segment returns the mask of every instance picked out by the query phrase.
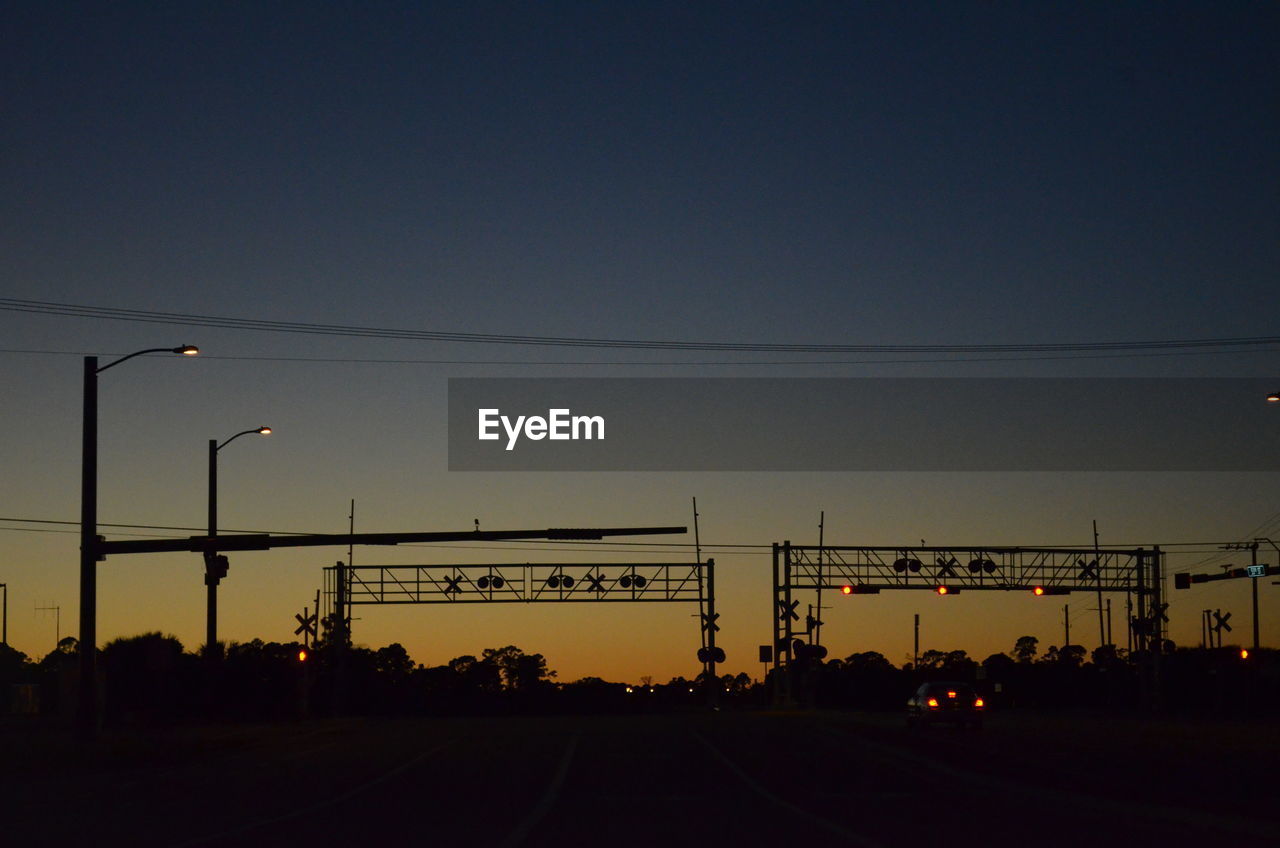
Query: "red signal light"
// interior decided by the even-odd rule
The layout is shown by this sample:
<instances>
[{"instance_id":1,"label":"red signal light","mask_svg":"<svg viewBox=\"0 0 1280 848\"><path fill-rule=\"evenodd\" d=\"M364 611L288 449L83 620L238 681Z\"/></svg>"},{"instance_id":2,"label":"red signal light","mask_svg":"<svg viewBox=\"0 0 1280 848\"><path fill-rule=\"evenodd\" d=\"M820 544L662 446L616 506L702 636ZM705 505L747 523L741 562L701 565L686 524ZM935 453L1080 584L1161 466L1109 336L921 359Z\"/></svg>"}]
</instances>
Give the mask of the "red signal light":
<instances>
[{"instance_id":1,"label":"red signal light","mask_svg":"<svg viewBox=\"0 0 1280 848\"><path fill-rule=\"evenodd\" d=\"M935 590L937 594L941 595L945 595L949 593L949 590L947 586L938 586Z\"/></svg>"},{"instance_id":2,"label":"red signal light","mask_svg":"<svg viewBox=\"0 0 1280 848\"><path fill-rule=\"evenodd\" d=\"M1240 651L1240 659L1248 659L1249 655L1248 649L1241 648Z\"/></svg>"},{"instance_id":3,"label":"red signal light","mask_svg":"<svg viewBox=\"0 0 1280 848\"><path fill-rule=\"evenodd\" d=\"M982 708L985 706L983 698L977 698L974 702L974 708Z\"/></svg>"},{"instance_id":4,"label":"red signal light","mask_svg":"<svg viewBox=\"0 0 1280 848\"><path fill-rule=\"evenodd\" d=\"M853 587L849 585L843 585L840 590L842 594L847 595L851 595L853 592Z\"/></svg>"},{"instance_id":5,"label":"red signal light","mask_svg":"<svg viewBox=\"0 0 1280 848\"><path fill-rule=\"evenodd\" d=\"M309 651L305 648L298 650L297 659L301 664L307 661L309 657Z\"/></svg>"},{"instance_id":6,"label":"red signal light","mask_svg":"<svg viewBox=\"0 0 1280 848\"><path fill-rule=\"evenodd\" d=\"M938 702L936 698L929 698L927 701L927 705L931 708L936 708L939 706Z\"/></svg>"},{"instance_id":7,"label":"red signal light","mask_svg":"<svg viewBox=\"0 0 1280 848\"><path fill-rule=\"evenodd\" d=\"M1041 586L1036 586L1033 590L1033 594L1037 596L1041 596L1045 594L1045 589Z\"/></svg>"}]
</instances>

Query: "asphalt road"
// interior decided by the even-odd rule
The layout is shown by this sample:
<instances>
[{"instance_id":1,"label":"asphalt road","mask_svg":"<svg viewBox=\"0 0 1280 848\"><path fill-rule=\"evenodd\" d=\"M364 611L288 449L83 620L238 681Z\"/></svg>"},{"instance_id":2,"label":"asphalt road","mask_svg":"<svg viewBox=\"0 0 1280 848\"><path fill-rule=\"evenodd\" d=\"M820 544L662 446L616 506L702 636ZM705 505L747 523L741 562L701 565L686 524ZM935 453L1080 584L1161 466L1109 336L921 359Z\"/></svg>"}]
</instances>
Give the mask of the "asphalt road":
<instances>
[{"instance_id":1,"label":"asphalt road","mask_svg":"<svg viewBox=\"0 0 1280 848\"><path fill-rule=\"evenodd\" d=\"M1273 803L1280 722L1234 723L993 714L983 732L905 728L900 717L827 713L726 713L600 717L345 720L262 727L183 728L145 732L111 732L87 751L69 742L63 727L9 719L0 724L0 842L11 845L232 846L426 845L441 846L826 846L1280 845L1280 809Z\"/></svg>"}]
</instances>

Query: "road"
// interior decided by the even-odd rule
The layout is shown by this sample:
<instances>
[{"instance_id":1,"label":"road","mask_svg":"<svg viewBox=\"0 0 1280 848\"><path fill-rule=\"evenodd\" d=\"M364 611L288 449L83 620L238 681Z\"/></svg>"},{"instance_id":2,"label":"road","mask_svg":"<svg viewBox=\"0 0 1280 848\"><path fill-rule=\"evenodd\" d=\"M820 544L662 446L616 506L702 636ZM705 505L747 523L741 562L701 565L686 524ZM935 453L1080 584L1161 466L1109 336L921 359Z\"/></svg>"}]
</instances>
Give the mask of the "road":
<instances>
[{"instance_id":1,"label":"road","mask_svg":"<svg viewBox=\"0 0 1280 848\"><path fill-rule=\"evenodd\" d=\"M1018 715L991 715L986 730L905 729L899 716L828 713L722 713L675 715L445 719L348 719L281 725L110 732L89 751L73 745L59 726L9 719L0 724L5 844L124 846L366 845L505 846L955 845L1014 846L1280 844L1280 812L1272 800L1280 724Z\"/></svg>"}]
</instances>

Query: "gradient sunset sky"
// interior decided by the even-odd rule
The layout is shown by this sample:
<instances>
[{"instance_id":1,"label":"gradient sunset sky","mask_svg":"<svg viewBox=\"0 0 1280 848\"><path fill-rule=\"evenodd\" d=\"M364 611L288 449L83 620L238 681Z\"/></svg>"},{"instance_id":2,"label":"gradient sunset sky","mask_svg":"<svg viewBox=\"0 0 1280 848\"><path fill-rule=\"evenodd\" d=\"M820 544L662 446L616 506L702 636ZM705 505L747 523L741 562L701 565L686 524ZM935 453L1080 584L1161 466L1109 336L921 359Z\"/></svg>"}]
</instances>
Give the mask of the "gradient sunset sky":
<instances>
[{"instance_id":1,"label":"gradient sunset sky","mask_svg":"<svg viewBox=\"0 0 1280 848\"><path fill-rule=\"evenodd\" d=\"M5 122L0 170L0 296L11 298L244 318L480 333L762 343L965 345L1274 336L1280 261L1280 8L1273 4L467 3L10 4L0 36ZM1280 533L1280 474L1070 473L449 473L444 392L449 376L1275 376L1280 390L1280 347L1197 355L973 361L959 357L843 356L587 350L298 335L0 312L0 581L9 584L9 642L36 658L54 647L53 615L33 608L61 605L63 635L77 633L76 528L9 519L78 519L81 356L196 343L203 356L142 358L101 377L100 522L202 527L207 441L266 423L275 435L241 439L221 454L221 525L228 530L345 532L352 497L359 531L486 529L691 524L690 496L699 498L703 541L717 559L726 671L759 673L755 646L769 641L769 556L728 546L815 542L822 509L828 544L1091 545L1095 518L1104 544L1173 545L1168 570L1217 571L1216 544ZM686 606L361 607L354 639L376 647L397 640L426 665L510 643L545 654L562 679L694 675L697 626ZM947 599L916 592L831 600L823 635L834 656L875 649L899 663L911 653L911 614L922 614L922 648L963 649L980 659L1029 633L1059 645L1063 600L974 592ZM202 562L192 554L112 558L99 569L99 640L161 629L195 650L204 637ZM220 594L223 638L286 640L339 548L236 554ZM691 550L565 552L522 545L356 550L357 564L689 559ZM1235 580L1172 595L1171 638L1198 643L1201 608L1232 609L1237 638L1248 633L1248 583ZM1097 646L1093 597L1071 596L1073 640ZM1280 644L1280 607L1270 580L1263 584L1263 642Z\"/></svg>"}]
</instances>

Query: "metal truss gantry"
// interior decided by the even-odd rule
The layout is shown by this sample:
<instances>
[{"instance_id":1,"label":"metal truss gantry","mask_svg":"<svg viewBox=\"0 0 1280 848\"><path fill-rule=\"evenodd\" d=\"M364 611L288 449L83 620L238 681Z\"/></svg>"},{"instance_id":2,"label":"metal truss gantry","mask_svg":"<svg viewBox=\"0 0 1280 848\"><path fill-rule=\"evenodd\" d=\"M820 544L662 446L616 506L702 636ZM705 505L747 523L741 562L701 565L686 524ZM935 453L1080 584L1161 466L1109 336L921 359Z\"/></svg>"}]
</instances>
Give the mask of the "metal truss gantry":
<instances>
[{"instance_id":1,"label":"metal truss gantry","mask_svg":"<svg viewBox=\"0 0 1280 848\"><path fill-rule=\"evenodd\" d=\"M848 594L872 594L890 590L936 590L1032 591L1038 586L1050 595L1071 592L1123 592L1136 597L1136 610L1130 621L1137 649L1159 653L1164 643L1167 603L1162 603L1161 554L1160 547L1128 549L1105 548L931 547L801 546L787 542L772 545L774 666L792 664L795 632L791 625L800 618L793 592L805 590L848 590Z\"/></svg>"},{"instance_id":2,"label":"metal truss gantry","mask_svg":"<svg viewBox=\"0 0 1280 848\"><path fill-rule=\"evenodd\" d=\"M702 642L697 656L711 676L716 674L716 664L725 661L723 650L716 647L717 615L715 608L715 562L709 559L701 563L540 563L348 566L340 562L324 569L324 594L332 600L333 619L349 635L350 608L355 605L580 602L587 603L698 603Z\"/></svg>"}]
</instances>

